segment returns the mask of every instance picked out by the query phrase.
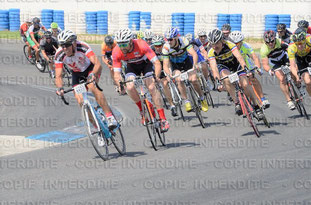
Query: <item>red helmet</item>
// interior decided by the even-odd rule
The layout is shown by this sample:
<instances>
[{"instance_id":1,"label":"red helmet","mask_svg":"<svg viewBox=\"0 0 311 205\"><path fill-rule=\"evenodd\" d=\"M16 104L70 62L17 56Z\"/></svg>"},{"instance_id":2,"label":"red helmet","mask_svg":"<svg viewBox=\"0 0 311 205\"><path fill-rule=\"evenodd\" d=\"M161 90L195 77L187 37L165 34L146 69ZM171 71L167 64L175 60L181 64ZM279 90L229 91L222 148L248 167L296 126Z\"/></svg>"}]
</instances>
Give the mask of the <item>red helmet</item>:
<instances>
[{"instance_id":1,"label":"red helmet","mask_svg":"<svg viewBox=\"0 0 311 205\"><path fill-rule=\"evenodd\" d=\"M265 31L264 35L263 38L264 36L264 40L267 44L268 43L275 41L276 35L276 33L272 30L267 30L269 31Z\"/></svg>"}]
</instances>

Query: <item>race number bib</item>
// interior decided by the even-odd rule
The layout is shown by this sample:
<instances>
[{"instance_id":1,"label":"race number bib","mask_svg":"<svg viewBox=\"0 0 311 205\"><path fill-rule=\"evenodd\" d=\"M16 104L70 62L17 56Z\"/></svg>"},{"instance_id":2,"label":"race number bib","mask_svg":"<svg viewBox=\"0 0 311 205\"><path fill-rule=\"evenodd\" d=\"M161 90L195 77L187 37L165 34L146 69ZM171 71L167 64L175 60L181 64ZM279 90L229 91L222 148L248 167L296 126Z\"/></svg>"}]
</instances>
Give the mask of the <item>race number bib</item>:
<instances>
[{"instance_id":1,"label":"race number bib","mask_svg":"<svg viewBox=\"0 0 311 205\"><path fill-rule=\"evenodd\" d=\"M233 83L239 81L239 77L237 73L234 73L228 76L230 83Z\"/></svg>"},{"instance_id":2,"label":"race number bib","mask_svg":"<svg viewBox=\"0 0 311 205\"><path fill-rule=\"evenodd\" d=\"M311 76L311 67L308 67L308 71Z\"/></svg>"},{"instance_id":3,"label":"race number bib","mask_svg":"<svg viewBox=\"0 0 311 205\"><path fill-rule=\"evenodd\" d=\"M290 73L290 69L287 67L282 67L282 70L285 75L289 74Z\"/></svg>"},{"instance_id":4,"label":"race number bib","mask_svg":"<svg viewBox=\"0 0 311 205\"><path fill-rule=\"evenodd\" d=\"M80 84L74 87L74 89L75 93L78 94L82 94L87 92L85 84Z\"/></svg>"},{"instance_id":5,"label":"race number bib","mask_svg":"<svg viewBox=\"0 0 311 205\"><path fill-rule=\"evenodd\" d=\"M183 72L180 76L181 78L181 82L182 81L188 80L188 73L186 72L184 74Z\"/></svg>"}]
</instances>

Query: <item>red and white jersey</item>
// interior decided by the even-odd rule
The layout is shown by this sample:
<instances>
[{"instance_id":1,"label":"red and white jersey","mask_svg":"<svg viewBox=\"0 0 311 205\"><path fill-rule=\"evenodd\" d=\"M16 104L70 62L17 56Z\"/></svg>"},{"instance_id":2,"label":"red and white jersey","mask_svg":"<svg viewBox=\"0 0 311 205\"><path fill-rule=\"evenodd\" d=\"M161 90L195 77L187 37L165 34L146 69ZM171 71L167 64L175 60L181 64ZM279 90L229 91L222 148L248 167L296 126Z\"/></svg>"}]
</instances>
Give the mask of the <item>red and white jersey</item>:
<instances>
[{"instance_id":1,"label":"red and white jersey","mask_svg":"<svg viewBox=\"0 0 311 205\"><path fill-rule=\"evenodd\" d=\"M74 56L69 56L71 57L66 56L66 55L62 47L58 48L57 50L54 58L55 62L55 68L63 68L63 64L65 64L70 68L71 68L73 72L83 72L89 67L92 62L90 61L90 57L94 56L95 54L87 43L80 41L76 41L77 45L76 50Z\"/></svg>"},{"instance_id":2,"label":"red and white jersey","mask_svg":"<svg viewBox=\"0 0 311 205\"><path fill-rule=\"evenodd\" d=\"M121 60L127 63L139 64L148 59L152 62L156 61L158 59L155 53L154 52L144 40L140 39L134 39L133 42L133 49L130 53L124 54L123 53L119 47L120 46L116 46L113 50L112 55L113 63L113 67L116 69L121 69L122 65Z\"/></svg>"}]
</instances>

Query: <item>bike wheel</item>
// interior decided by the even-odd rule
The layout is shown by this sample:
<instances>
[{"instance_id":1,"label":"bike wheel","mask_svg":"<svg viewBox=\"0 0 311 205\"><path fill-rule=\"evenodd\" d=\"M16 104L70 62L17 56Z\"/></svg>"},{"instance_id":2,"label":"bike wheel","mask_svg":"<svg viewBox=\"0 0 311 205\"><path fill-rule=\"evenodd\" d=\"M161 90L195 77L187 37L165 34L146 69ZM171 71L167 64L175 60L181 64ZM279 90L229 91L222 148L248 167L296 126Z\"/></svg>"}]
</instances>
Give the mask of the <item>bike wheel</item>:
<instances>
[{"instance_id":1,"label":"bike wheel","mask_svg":"<svg viewBox=\"0 0 311 205\"><path fill-rule=\"evenodd\" d=\"M68 88L71 84L71 76L70 72L67 67L66 68L64 64L62 79L63 77L64 84L68 86Z\"/></svg>"},{"instance_id":2,"label":"bike wheel","mask_svg":"<svg viewBox=\"0 0 311 205\"><path fill-rule=\"evenodd\" d=\"M120 155L124 155L126 151L126 148L124 139L121 129L120 125L119 124L119 129L118 127L115 131L111 131L112 137L111 135L111 140L114 146L119 153Z\"/></svg>"},{"instance_id":3,"label":"bike wheel","mask_svg":"<svg viewBox=\"0 0 311 205\"><path fill-rule=\"evenodd\" d=\"M157 132L156 126L154 121L151 119L154 118L150 116L152 116L152 112L151 114L150 111L147 107L146 102L147 104L147 100L145 100L143 104L143 113L145 120L146 127L151 144L155 151L157 151L157 142L156 138L158 133Z\"/></svg>"},{"instance_id":4,"label":"bike wheel","mask_svg":"<svg viewBox=\"0 0 311 205\"><path fill-rule=\"evenodd\" d=\"M31 59L29 59L28 52L28 47L29 49L28 45L24 45L23 50L24 54L26 58L29 63L34 64L34 62L33 58Z\"/></svg>"},{"instance_id":5,"label":"bike wheel","mask_svg":"<svg viewBox=\"0 0 311 205\"><path fill-rule=\"evenodd\" d=\"M257 137L260 137L260 134L256 124L254 122L254 117L252 111L253 110L255 109L252 109L248 106L251 106L244 93L239 93L239 99L241 107L243 111L243 114L245 114L249 122L255 133Z\"/></svg>"},{"instance_id":6,"label":"bike wheel","mask_svg":"<svg viewBox=\"0 0 311 205\"><path fill-rule=\"evenodd\" d=\"M41 68L37 66L36 62L35 65L35 66L40 72L44 72L46 68L47 63L46 63L45 59L42 58L40 54L39 55L39 63L41 66Z\"/></svg>"},{"instance_id":7,"label":"bike wheel","mask_svg":"<svg viewBox=\"0 0 311 205\"><path fill-rule=\"evenodd\" d=\"M84 120L87 131L87 133L96 152L103 160L107 160L108 158L109 151L108 150L108 141L101 130L98 120L96 117L95 112L93 108L86 104L82 106L82 116ZM98 143L100 139L104 141L104 145L102 146L101 147Z\"/></svg>"},{"instance_id":8,"label":"bike wheel","mask_svg":"<svg viewBox=\"0 0 311 205\"><path fill-rule=\"evenodd\" d=\"M169 109L169 105L167 104L169 104L167 99L164 93L163 87L161 86L159 86L158 89L160 93L162 100L164 108L168 110Z\"/></svg>"},{"instance_id":9,"label":"bike wheel","mask_svg":"<svg viewBox=\"0 0 311 205\"><path fill-rule=\"evenodd\" d=\"M269 129L271 127L270 123L264 114L263 121L266 127L267 126Z\"/></svg>"},{"instance_id":10,"label":"bike wheel","mask_svg":"<svg viewBox=\"0 0 311 205\"><path fill-rule=\"evenodd\" d=\"M303 117L303 113L299 103L298 103L300 100L296 90L295 89L294 85L293 85L291 81L288 86L289 88L290 97L293 101L297 110L301 117L302 115Z\"/></svg>"},{"instance_id":11,"label":"bike wheel","mask_svg":"<svg viewBox=\"0 0 311 205\"><path fill-rule=\"evenodd\" d=\"M191 98L193 102L192 102L194 109L195 112L197 117L198 118L200 123L203 129L204 127L205 129L205 125L201 112L201 107L199 105L199 98L195 92L195 91L192 85L190 85L190 87L188 91L189 91Z\"/></svg>"},{"instance_id":12,"label":"bike wheel","mask_svg":"<svg viewBox=\"0 0 311 205\"><path fill-rule=\"evenodd\" d=\"M303 114L308 121L310 119L307 112L306 111L305 107L301 99L299 102L298 100L298 103L300 107Z\"/></svg>"},{"instance_id":13,"label":"bike wheel","mask_svg":"<svg viewBox=\"0 0 311 205\"><path fill-rule=\"evenodd\" d=\"M181 104L179 102L177 106L179 111L179 112L183 121L185 122L185 118L183 113Z\"/></svg>"},{"instance_id":14,"label":"bike wheel","mask_svg":"<svg viewBox=\"0 0 311 205\"><path fill-rule=\"evenodd\" d=\"M210 88L208 87L207 82L204 77L205 76L201 76L200 79L202 89L204 93L204 96L209 106L212 106L214 109L214 105L212 97L210 92Z\"/></svg>"}]
</instances>

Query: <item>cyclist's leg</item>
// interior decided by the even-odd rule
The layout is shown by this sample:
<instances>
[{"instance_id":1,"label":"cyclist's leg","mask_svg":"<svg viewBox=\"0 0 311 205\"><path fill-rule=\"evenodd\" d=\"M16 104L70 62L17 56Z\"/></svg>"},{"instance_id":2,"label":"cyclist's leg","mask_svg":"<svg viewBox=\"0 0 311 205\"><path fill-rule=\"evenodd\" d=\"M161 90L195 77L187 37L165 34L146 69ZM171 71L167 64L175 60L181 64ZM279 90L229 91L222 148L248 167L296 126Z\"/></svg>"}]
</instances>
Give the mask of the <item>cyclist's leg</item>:
<instances>
[{"instance_id":1,"label":"cyclist's leg","mask_svg":"<svg viewBox=\"0 0 311 205\"><path fill-rule=\"evenodd\" d=\"M258 100L256 100L256 97L254 92L252 88L250 87L247 76L246 77L246 73L241 73L239 76L240 82L239 82L244 91L245 95L250 99L251 99L251 101L259 106L262 106L260 105Z\"/></svg>"},{"instance_id":2,"label":"cyclist's leg","mask_svg":"<svg viewBox=\"0 0 311 205\"><path fill-rule=\"evenodd\" d=\"M177 77L175 80L177 81L177 85L179 92L180 90L181 97L183 100L187 100L188 99L187 96L185 84L182 82L181 81L180 77ZM176 64L172 63L172 67L173 75L179 75L181 72L179 66Z\"/></svg>"},{"instance_id":3,"label":"cyclist's leg","mask_svg":"<svg viewBox=\"0 0 311 205\"><path fill-rule=\"evenodd\" d=\"M308 91L309 96L311 96L311 77L309 73L308 72L304 72L302 75L302 79L304 80L306 87L307 93Z\"/></svg>"},{"instance_id":4,"label":"cyclist's leg","mask_svg":"<svg viewBox=\"0 0 311 205\"><path fill-rule=\"evenodd\" d=\"M161 73L160 79L161 78L161 83L162 81L164 93L170 105L172 106L174 105L171 94L168 84L168 81L164 75L164 78ZM163 77L162 79L161 76Z\"/></svg>"},{"instance_id":5,"label":"cyclist's leg","mask_svg":"<svg viewBox=\"0 0 311 205\"><path fill-rule=\"evenodd\" d=\"M131 83L127 83L126 86L127 92L130 97L135 103L138 107L140 111L142 111L142 107L141 103L140 98L133 82L129 82ZM141 71L140 67L134 68L132 64L128 64L125 71L125 80L133 80L138 75L140 75ZM138 64L137 66L139 66Z\"/></svg>"},{"instance_id":6,"label":"cyclist's leg","mask_svg":"<svg viewBox=\"0 0 311 205\"><path fill-rule=\"evenodd\" d=\"M290 97L287 83L286 82L286 77L282 71L280 70L278 71L277 72L276 70L275 75L279 80L281 90L283 93L287 101L290 101L291 100Z\"/></svg>"},{"instance_id":7,"label":"cyclist's leg","mask_svg":"<svg viewBox=\"0 0 311 205\"><path fill-rule=\"evenodd\" d=\"M237 101L235 93L235 89L234 85L230 83L230 82L228 78L224 80L223 83L225 87L225 89L229 94L233 100L234 102L238 102ZM221 78L225 77L226 76L230 75L230 71L229 68L225 66L220 64L220 65L217 66L218 68L219 73Z\"/></svg>"}]
</instances>

